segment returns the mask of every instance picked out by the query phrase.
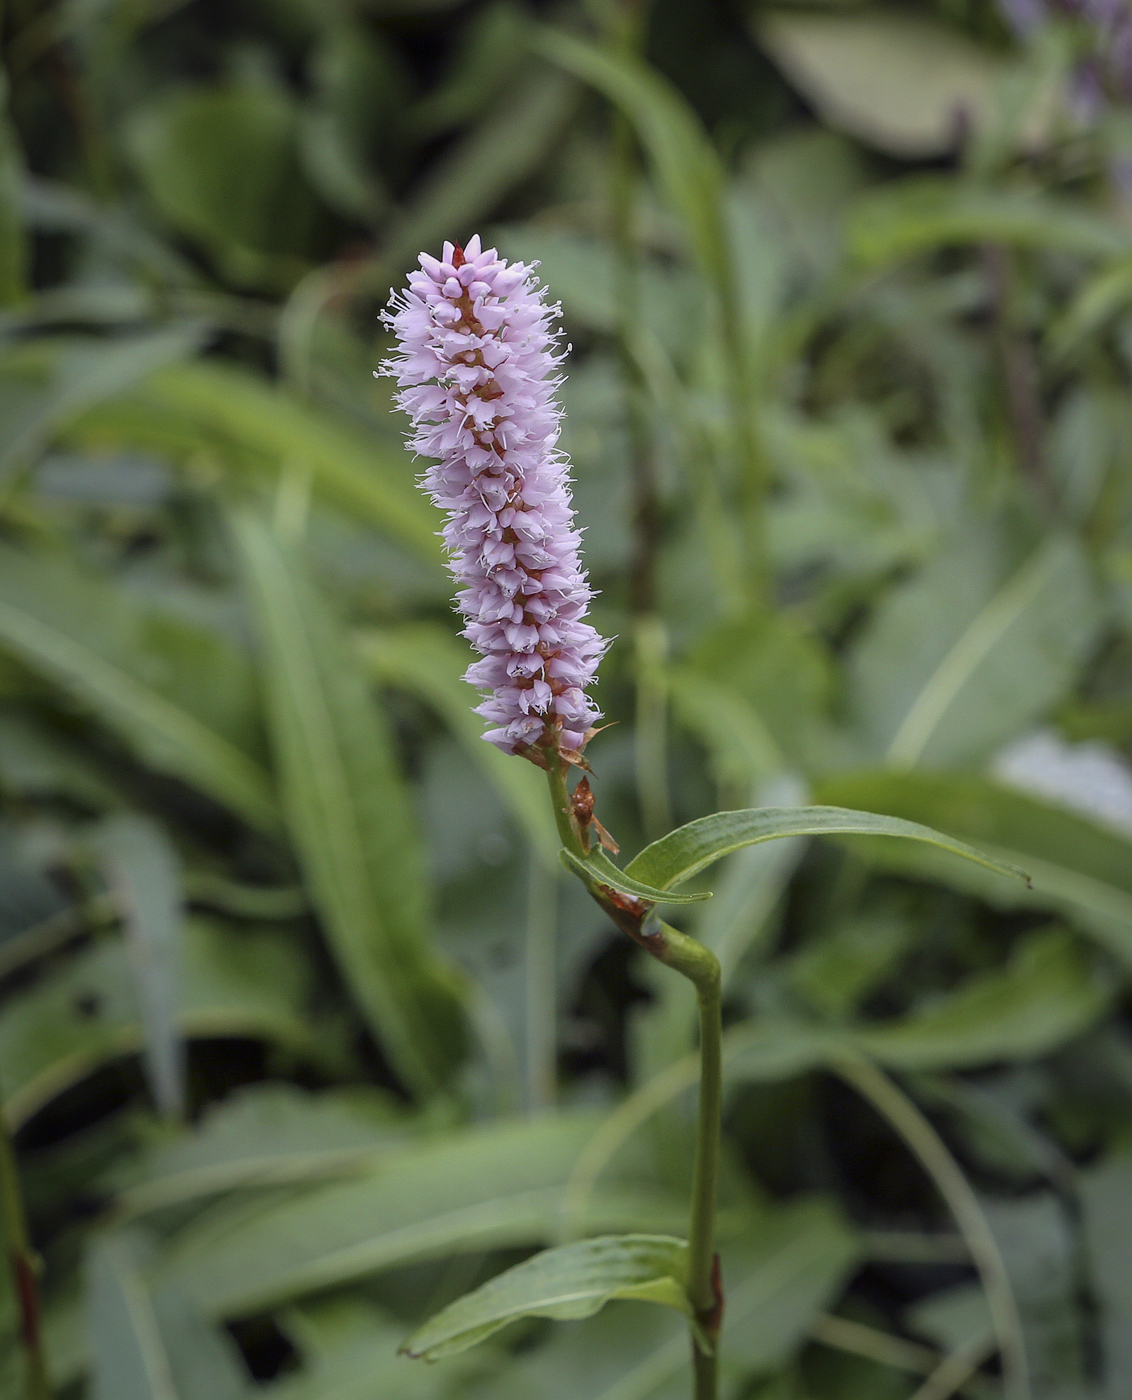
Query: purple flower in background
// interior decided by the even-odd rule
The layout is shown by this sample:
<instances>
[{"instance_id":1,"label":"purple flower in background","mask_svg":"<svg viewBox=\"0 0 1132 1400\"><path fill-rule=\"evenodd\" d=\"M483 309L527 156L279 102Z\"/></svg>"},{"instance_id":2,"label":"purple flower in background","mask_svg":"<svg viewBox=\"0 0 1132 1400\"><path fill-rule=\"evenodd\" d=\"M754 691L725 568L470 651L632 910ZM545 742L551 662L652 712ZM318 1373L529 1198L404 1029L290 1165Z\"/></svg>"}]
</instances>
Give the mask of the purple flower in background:
<instances>
[{"instance_id":1,"label":"purple flower in background","mask_svg":"<svg viewBox=\"0 0 1132 1400\"><path fill-rule=\"evenodd\" d=\"M482 251L478 234L464 248L445 242L440 261L422 252L406 291L394 295L384 319L397 335L400 352L381 366L402 387L397 402L413 421L412 449L437 461L423 476L422 487L448 516L443 532L454 577L463 585L455 597L467 625L463 633L483 658L468 668L466 680L490 694L476 710L492 725L483 737L505 751L541 759L537 749L550 746L570 753L581 750L600 712L586 693L607 643L585 619L592 593L579 560L580 535L573 523L567 460L557 448L561 411L554 398L562 355L552 323L557 307L548 306L525 264L508 264L492 249Z\"/></svg>"},{"instance_id":2,"label":"purple flower in background","mask_svg":"<svg viewBox=\"0 0 1132 1400\"><path fill-rule=\"evenodd\" d=\"M1054 18L1074 19L1083 30L1084 41L1073 82L1074 103L1083 118L1091 120L1098 116L1107 98L1119 101L1132 101L1132 3L1128 0L999 0L999 7L1008 23L1020 37L1028 38Z\"/></svg>"}]
</instances>

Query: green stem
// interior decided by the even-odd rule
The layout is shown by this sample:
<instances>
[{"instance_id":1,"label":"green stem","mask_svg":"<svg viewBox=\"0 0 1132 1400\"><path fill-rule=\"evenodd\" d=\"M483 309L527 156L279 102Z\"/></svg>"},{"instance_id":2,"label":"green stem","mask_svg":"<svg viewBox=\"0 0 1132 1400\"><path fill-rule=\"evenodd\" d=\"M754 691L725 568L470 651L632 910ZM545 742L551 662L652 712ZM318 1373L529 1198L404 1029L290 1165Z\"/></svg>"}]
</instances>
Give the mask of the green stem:
<instances>
[{"instance_id":1,"label":"green stem","mask_svg":"<svg viewBox=\"0 0 1132 1400\"><path fill-rule=\"evenodd\" d=\"M532 847L529 854L528 903L525 951L526 1093L528 1113L536 1113L552 1105L556 1095L556 1015L557 1007L555 953L557 882L554 872L548 873L538 852Z\"/></svg>"},{"instance_id":2,"label":"green stem","mask_svg":"<svg viewBox=\"0 0 1132 1400\"><path fill-rule=\"evenodd\" d=\"M19 1337L24 1360L26 1400L51 1400L52 1392L42 1348L40 1303L37 1280L38 1262L30 1244L15 1155L6 1123L0 1118L0 1213L20 1319Z\"/></svg>"},{"instance_id":3,"label":"green stem","mask_svg":"<svg viewBox=\"0 0 1132 1400\"><path fill-rule=\"evenodd\" d=\"M547 757L547 773L553 811L559 837L564 847L573 854L584 859L587 852L579 830L571 813L570 798L566 782L567 765L557 753L548 749L544 751Z\"/></svg>"},{"instance_id":4,"label":"green stem","mask_svg":"<svg viewBox=\"0 0 1132 1400\"><path fill-rule=\"evenodd\" d=\"M687 1291L695 1316L692 1340L695 1400L718 1400L718 1340L722 1318L723 1300L715 1249L715 1231L721 1130L722 1069L721 968L712 950L659 920L648 904L616 899L615 892L594 879L584 881L592 897L622 929L656 959L689 979L695 987L700 1021L700 1085L688 1239ZM567 794L565 765L558 753L544 748L552 803L563 846L584 859L587 848Z\"/></svg>"},{"instance_id":5,"label":"green stem","mask_svg":"<svg viewBox=\"0 0 1132 1400\"><path fill-rule=\"evenodd\" d=\"M722 1296L718 1278L715 1249L715 1229L721 1128L722 1076L721 973L719 963L710 949L665 924L660 925L665 947L655 955L693 982L696 991L700 1025L700 1084L688 1243L688 1291L700 1330L710 1342L709 1350L693 1335L694 1400L718 1400L718 1339L722 1314Z\"/></svg>"}]
</instances>

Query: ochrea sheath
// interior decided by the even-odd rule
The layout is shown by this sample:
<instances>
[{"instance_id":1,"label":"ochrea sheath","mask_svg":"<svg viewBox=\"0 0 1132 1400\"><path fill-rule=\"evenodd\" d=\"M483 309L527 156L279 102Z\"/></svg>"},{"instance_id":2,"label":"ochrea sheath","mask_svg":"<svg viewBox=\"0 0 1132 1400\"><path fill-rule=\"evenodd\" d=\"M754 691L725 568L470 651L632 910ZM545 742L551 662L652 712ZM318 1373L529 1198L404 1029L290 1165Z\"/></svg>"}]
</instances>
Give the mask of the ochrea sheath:
<instances>
[{"instance_id":1,"label":"ochrea sheath","mask_svg":"<svg viewBox=\"0 0 1132 1400\"><path fill-rule=\"evenodd\" d=\"M440 260L423 253L407 289L394 295L385 318L397 336L400 350L381 367L400 385L399 405L413 420L412 449L435 462L423 475L421 486L448 516L443 532L467 637L482 658L469 667L465 678L488 695L477 708L491 726L483 737L508 753L581 749L600 712L587 692L607 643L585 618L593 594L580 561L580 533L575 529L566 456L557 448L562 410L556 400L561 360L555 314L526 264L506 262L474 236L464 248L445 242Z\"/></svg>"}]
</instances>

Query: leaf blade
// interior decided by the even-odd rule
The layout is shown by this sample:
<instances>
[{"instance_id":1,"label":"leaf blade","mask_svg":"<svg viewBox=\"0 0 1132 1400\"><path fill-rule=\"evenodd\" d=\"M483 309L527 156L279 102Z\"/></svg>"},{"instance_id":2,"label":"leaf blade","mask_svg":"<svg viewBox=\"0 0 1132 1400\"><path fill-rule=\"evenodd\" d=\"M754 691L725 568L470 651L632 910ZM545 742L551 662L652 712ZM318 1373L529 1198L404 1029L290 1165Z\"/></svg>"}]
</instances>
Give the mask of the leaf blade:
<instances>
[{"instance_id":1,"label":"leaf blade","mask_svg":"<svg viewBox=\"0 0 1132 1400\"><path fill-rule=\"evenodd\" d=\"M284 812L336 959L371 1026L409 1084L426 1089L440 1082L460 1052L462 1015L456 981L428 948L423 935L426 890L407 800L396 767L387 730L367 688L366 679L333 618L307 580L299 557L285 550L266 524L249 512L237 512L232 523L265 653L270 726L278 763Z\"/></svg>"},{"instance_id":2,"label":"leaf blade","mask_svg":"<svg viewBox=\"0 0 1132 1400\"><path fill-rule=\"evenodd\" d=\"M800 808L765 808L719 813L693 821L648 846L627 867L624 875L662 890L688 879L721 857L747 846L785 837L820 835L885 835L934 845L1000 874L1028 881L1024 872L1010 863L985 854L965 842L945 835L919 823L845 808L819 806Z\"/></svg>"},{"instance_id":3,"label":"leaf blade","mask_svg":"<svg viewBox=\"0 0 1132 1400\"><path fill-rule=\"evenodd\" d=\"M4 546L0 551L0 643L85 705L155 767L180 777L235 810L256 827L271 832L278 830L279 818L272 781L260 764L237 744L144 679L143 655L101 626L99 612L111 612L119 600L114 591L62 566Z\"/></svg>"},{"instance_id":4,"label":"leaf blade","mask_svg":"<svg viewBox=\"0 0 1132 1400\"><path fill-rule=\"evenodd\" d=\"M519 1318L527 1316L569 1321L592 1316L611 1300L634 1298L661 1303L691 1316L692 1310L684 1288L687 1245L672 1237L647 1235L604 1236L546 1250L487 1282L429 1319L408 1338L401 1349L412 1357L435 1360L467 1350Z\"/></svg>"},{"instance_id":5,"label":"leaf blade","mask_svg":"<svg viewBox=\"0 0 1132 1400\"><path fill-rule=\"evenodd\" d=\"M562 848L560 855L563 865L574 874L578 875L588 884L596 884L651 903L667 903L684 904L700 902L710 897L705 891L692 894L677 894L633 878L622 871L599 849L592 850L585 860Z\"/></svg>"}]
</instances>

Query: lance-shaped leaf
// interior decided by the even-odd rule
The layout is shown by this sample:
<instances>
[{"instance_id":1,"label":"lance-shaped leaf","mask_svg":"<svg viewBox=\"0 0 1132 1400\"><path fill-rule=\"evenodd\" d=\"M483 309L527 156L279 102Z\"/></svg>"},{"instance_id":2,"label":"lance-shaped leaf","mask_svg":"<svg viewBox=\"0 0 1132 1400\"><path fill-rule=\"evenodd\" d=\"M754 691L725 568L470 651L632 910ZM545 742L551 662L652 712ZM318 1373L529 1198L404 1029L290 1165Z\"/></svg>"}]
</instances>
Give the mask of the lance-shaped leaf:
<instances>
[{"instance_id":1,"label":"lance-shaped leaf","mask_svg":"<svg viewBox=\"0 0 1132 1400\"><path fill-rule=\"evenodd\" d=\"M59 431L88 408L124 392L164 363L184 358L197 349L205 334L200 323L187 323L159 331L110 339L85 338L64 342L58 350L54 345L45 353L46 340L42 338L4 357L5 372L26 385L15 412L8 413L0 438L0 479L6 480L33 463Z\"/></svg>"},{"instance_id":2,"label":"lance-shaped leaf","mask_svg":"<svg viewBox=\"0 0 1132 1400\"><path fill-rule=\"evenodd\" d=\"M720 290L730 288L730 263L727 234L722 213L724 177L719 157L695 112L676 88L652 68L634 58L625 57L561 31L547 28L539 31L534 45L542 55L591 85L620 108L633 125L676 212L684 222L691 247L707 278Z\"/></svg>"},{"instance_id":3,"label":"lance-shaped leaf","mask_svg":"<svg viewBox=\"0 0 1132 1400\"><path fill-rule=\"evenodd\" d=\"M238 1400L247 1394L240 1357L227 1335L210 1323L192 1303L171 1289L153 1291L146 1271L152 1251L149 1240L137 1232L106 1236L93 1246L87 1262L87 1330L92 1368L91 1389L94 1400Z\"/></svg>"},{"instance_id":4,"label":"lance-shaped leaf","mask_svg":"<svg viewBox=\"0 0 1132 1400\"><path fill-rule=\"evenodd\" d=\"M282 463L297 462L310 470L315 490L324 498L373 525L429 563L441 562L430 508L414 488L400 447L369 441L324 412L305 406L284 390L229 363L197 362L163 368L126 394L84 415L68 432L68 439L97 449L130 447L191 463L206 441L227 468L246 474L277 472Z\"/></svg>"},{"instance_id":5,"label":"lance-shaped leaf","mask_svg":"<svg viewBox=\"0 0 1132 1400\"><path fill-rule=\"evenodd\" d=\"M4 1066L5 1117L14 1128L107 1063L138 1052L145 1043L136 985L122 941L105 939L71 959L0 1009L0 1064ZM299 946L286 929L271 925L243 926L235 937L229 924L195 917L186 923L182 970L177 986L177 1030L182 1037L248 1037L274 1042L317 1060L324 1049L314 1035L305 1014L305 998L313 973Z\"/></svg>"},{"instance_id":6,"label":"lance-shaped leaf","mask_svg":"<svg viewBox=\"0 0 1132 1400\"><path fill-rule=\"evenodd\" d=\"M863 854L868 861L903 874L938 881L980 897L996 907L1032 906L1058 909L1128 966L1132 966L1132 841L1114 827L975 774L864 772L824 780L817 795L839 802L884 810L909 818L922 818L975 841L1001 858L1022 863L1033 876L1032 890L1006 884L969 864L943 859L931 848L884 842L867 842Z\"/></svg>"},{"instance_id":7,"label":"lance-shaped leaf","mask_svg":"<svg viewBox=\"0 0 1132 1400\"><path fill-rule=\"evenodd\" d=\"M903 838L937 847L1001 874L1028 883L1028 875L1013 864L985 853L960 840L911 821L836 807L767 808L717 813L689 823L648 846L627 867L623 877L658 892L667 891L733 851L776 838L815 835L861 835ZM653 894L653 898L671 898L666 894Z\"/></svg>"},{"instance_id":8,"label":"lance-shaped leaf","mask_svg":"<svg viewBox=\"0 0 1132 1400\"><path fill-rule=\"evenodd\" d=\"M569 1177L599 1121L590 1113L563 1113L454 1131L406 1148L382 1154L350 1180L331 1181L263 1202L232 1197L197 1216L172 1242L165 1256L164 1280L181 1288L215 1316L243 1316L286 1300L416 1262L491 1249L540 1246L559 1232ZM614 1177L590 1200L583 1226L596 1232L618 1230L671 1231L685 1215L684 1203L650 1185L632 1159L621 1159Z\"/></svg>"},{"instance_id":9,"label":"lance-shaped leaf","mask_svg":"<svg viewBox=\"0 0 1132 1400\"><path fill-rule=\"evenodd\" d=\"M56 559L48 560L8 547L0 548L0 646L63 690L74 701L90 709L144 761L195 786L261 829L274 830L279 820L270 776L249 752L255 721L244 712L243 698L252 681L245 657L214 633L193 627L180 618L141 609L123 590L114 589Z\"/></svg>"},{"instance_id":10,"label":"lance-shaped leaf","mask_svg":"<svg viewBox=\"0 0 1132 1400\"><path fill-rule=\"evenodd\" d=\"M709 893L680 894L668 891L632 877L618 868L600 849L594 849L584 860L564 849L560 853L563 865L573 873L578 875L588 884L597 884L611 888L619 892L653 904L663 902L681 904L699 902L710 897Z\"/></svg>"},{"instance_id":11,"label":"lance-shaped leaf","mask_svg":"<svg viewBox=\"0 0 1132 1400\"><path fill-rule=\"evenodd\" d=\"M542 858L552 865L558 842L542 776L531 764L513 762L511 757L483 740L484 721L473 710L474 693L462 676L475 655L446 628L420 624L387 629L367 629L356 637L363 660L377 682L410 691L435 710L481 769Z\"/></svg>"},{"instance_id":12,"label":"lance-shaped leaf","mask_svg":"<svg viewBox=\"0 0 1132 1400\"><path fill-rule=\"evenodd\" d=\"M302 559L284 549L266 524L246 512L233 519L265 657L269 720L286 818L334 955L362 1011L406 1082L419 1089L436 1085L462 1049L462 1014L454 980L425 944L426 892L407 794L396 767L391 738L371 695L360 662L306 576Z\"/></svg>"},{"instance_id":13,"label":"lance-shaped leaf","mask_svg":"<svg viewBox=\"0 0 1132 1400\"><path fill-rule=\"evenodd\" d=\"M684 1284L687 1248L685 1242L671 1237L639 1234L590 1239L543 1251L452 1303L414 1332L401 1349L411 1356L435 1360L467 1350L521 1317L544 1317L556 1320L575 1320L591 1316L613 1299L635 1299L659 1303L692 1315Z\"/></svg>"},{"instance_id":14,"label":"lance-shaped leaf","mask_svg":"<svg viewBox=\"0 0 1132 1400\"><path fill-rule=\"evenodd\" d=\"M177 854L158 823L140 814L127 813L110 818L99 833L99 845L106 876L121 909L131 969L133 973L145 1037L145 1063L155 1102L165 1116L177 1118L183 1116L185 1105L184 1048L177 1024L184 937L180 866Z\"/></svg>"},{"instance_id":15,"label":"lance-shaped leaf","mask_svg":"<svg viewBox=\"0 0 1132 1400\"><path fill-rule=\"evenodd\" d=\"M1006 965L968 978L949 994L914 1010L910 1015L886 1022L851 1025L814 1025L780 1017L768 1017L736 1025L725 1034L725 1061L730 1079L771 1083L805 1073L831 1062L846 1051L861 1052L890 1069L902 1071L944 1071L1002 1062L1016 1062L1044 1055L1084 1032L1104 1013L1111 1000L1112 986L1072 937L1063 930L1053 928L1022 940Z\"/></svg>"}]
</instances>

